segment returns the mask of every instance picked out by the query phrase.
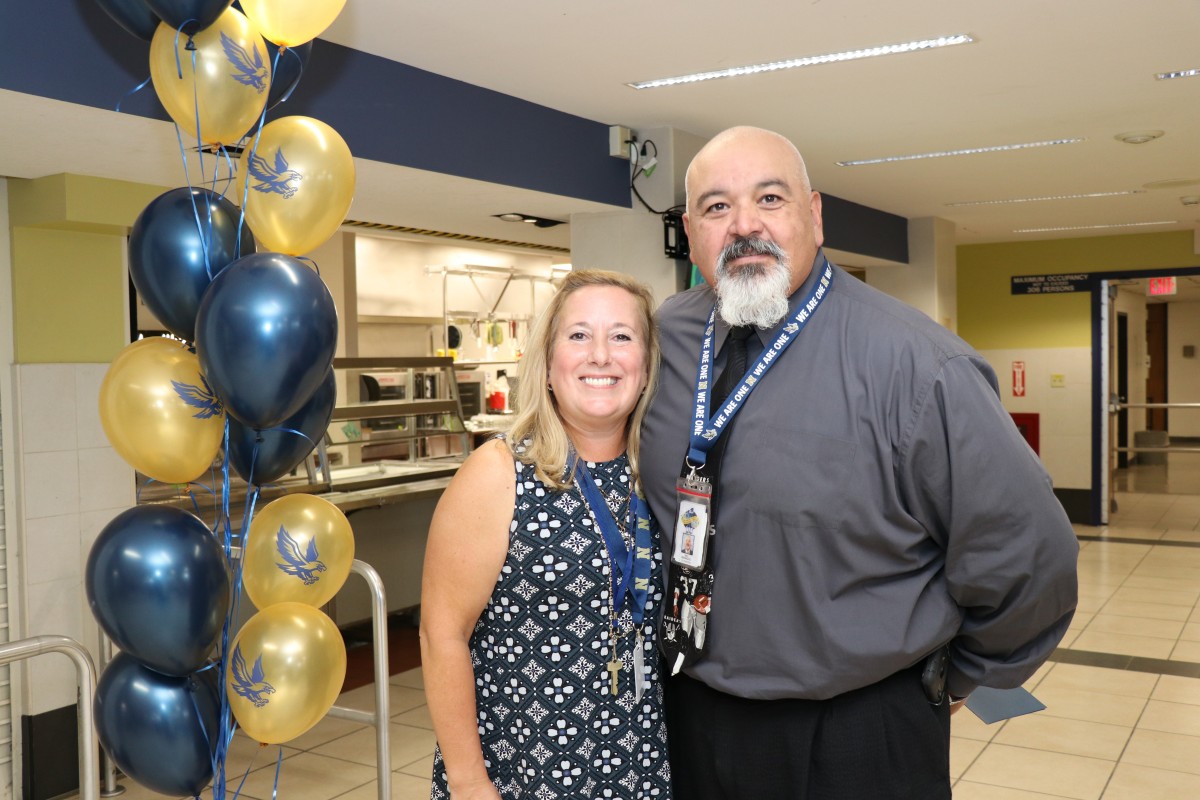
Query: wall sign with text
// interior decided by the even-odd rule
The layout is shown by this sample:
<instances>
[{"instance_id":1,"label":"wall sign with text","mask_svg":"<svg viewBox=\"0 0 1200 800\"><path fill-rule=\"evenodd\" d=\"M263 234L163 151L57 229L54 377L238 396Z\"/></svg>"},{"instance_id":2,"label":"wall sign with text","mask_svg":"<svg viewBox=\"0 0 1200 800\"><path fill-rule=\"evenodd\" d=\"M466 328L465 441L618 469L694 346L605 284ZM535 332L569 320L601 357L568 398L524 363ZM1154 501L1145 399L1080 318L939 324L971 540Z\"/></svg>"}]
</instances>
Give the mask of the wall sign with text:
<instances>
[{"instance_id":1,"label":"wall sign with text","mask_svg":"<svg viewBox=\"0 0 1200 800\"><path fill-rule=\"evenodd\" d=\"M1081 292L1091 291L1092 285L1092 279L1090 273L1072 273L1064 274L1013 276L1011 280L1011 294L1015 295L1024 294L1047 294Z\"/></svg>"}]
</instances>

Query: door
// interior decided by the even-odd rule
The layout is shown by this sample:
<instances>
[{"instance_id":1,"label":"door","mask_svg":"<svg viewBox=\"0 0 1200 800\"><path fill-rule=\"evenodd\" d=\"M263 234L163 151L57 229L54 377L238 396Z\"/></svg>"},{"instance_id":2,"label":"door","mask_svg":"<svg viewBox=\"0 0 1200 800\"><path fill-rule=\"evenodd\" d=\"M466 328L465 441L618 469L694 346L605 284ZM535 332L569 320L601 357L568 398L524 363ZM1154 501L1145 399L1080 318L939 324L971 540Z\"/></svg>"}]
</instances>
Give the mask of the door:
<instances>
[{"instance_id":1,"label":"door","mask_svg":"<svg viewBox=\"0 0 1200 800\"><path fill-rule=\"evenodd\" d=\"M1128 357L1128 314L1119 312L1116 316L1117 328L1115 340L1116 352L1116 387L1118 403L1116 445L1119 449L1129 447L1128 421L1129 413L1125 405L1128 401L1129 394ZM1117 452L1117 469L1128 468L1129 454L1122 449Z\"/></svg>"}]
</instances>

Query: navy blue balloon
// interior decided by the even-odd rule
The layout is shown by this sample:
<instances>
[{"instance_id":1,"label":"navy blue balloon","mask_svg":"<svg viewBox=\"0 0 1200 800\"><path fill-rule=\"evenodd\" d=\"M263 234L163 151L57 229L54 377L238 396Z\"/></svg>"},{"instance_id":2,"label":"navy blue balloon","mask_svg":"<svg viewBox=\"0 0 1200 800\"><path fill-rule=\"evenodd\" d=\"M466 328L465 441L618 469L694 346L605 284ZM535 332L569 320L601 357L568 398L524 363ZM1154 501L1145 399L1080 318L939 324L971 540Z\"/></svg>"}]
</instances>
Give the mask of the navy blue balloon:
<instances>
[{"instance_id":1,"label":"navy blue balloon","mask_svg":"<svg viewBox=\"0 0 1200 800\"><path fill-rule=\"evenodd\" d=\"M240 248L237 242L241 210L225 198L207 189L182 187L164 193L149 203L136 220L129 239L130 274L139 295L153 314L173 333L189 342L195 339L195 319L202 297L214 275L233 261L255 251L255 241L248 226L242 222Z\"/></svg>"},{"instance_id":2,"label":"navy blue balloon","mask_svg":"<svg viewBox=\"0 0 1200 800\"><path fill-rule=\"evenodd\" d=\"M232 0L144 0L150 8L164 22L175 30L187 23L182 32L187 35L193 35L214 23L231 4Z\"/></svg>"},{"instance_id":3,"label":"navy blue balloon","mask_svg":"<svg viewBox=\"0 0 1200 800\"><path fill-rule=\"evenodd\" d=\"M267 41L269 60L273 66L273 70L266 108L271 109L281 102L297 86L308 63L313 45L311 41L303 44L288 48L276 58L279 47L274 43Z\"/></svg>"},{"instance_id":4,"label":"navy blue balloon","mask_svg":"<svg viewBox=\"0 0 1200 800\"><path fill-rule=\"evenodd\" d=\"M105 10L111 18L119 24L128 32L148 42L152 39L160 21L159 17L147 6L146 0L96 0L99 6Z\"/></svg>"},{"instance_id":5,"label":"navy blue balloon","mask_svg":"<svg viewBox=\"0 0 1200 800\"><path fill-rule=\"evenodd\" d=\"M101 628L119 648L153 670L170 676L185 676L204 666L221 633L230 604L231 580L223 546L201 520L189 512L169 506L145 505L125 510L104 527L90 550L85 570L85 588L89 604Z\"/></svg>"},{"instance_id":6,"label":"navy blue balloon","mask_svg":"<svg viewBox=\"0 0 1200 800\"><path fill-rule=\"evenodd\" d=\"M146 788L171 797L196 797L213 778L213 756L219 735L220 709L216 669L182 677L166 676L148 669L127 653L119 653L106 667L98 682L93 705L97 733L101 744L121 771Z\"/></svg>"},{"instance_id":7,"label":"navy blue balloon","mask_svg":"<svg viewBox=\"0 0 1200 800\"><path fill-rule=\"evenodd\" d=\"M324 435L330 423L336 398L336 380L333 370L329 370L325 379L314 394L302 408L275 428L259 432L245 426L235 419L229 419L229 460L236 471L245 481L260 485L270 483L285 475L302 462ZM291 431L299 431L303 436Z\"/></svg>"},{"instance_id":8,"label":"navy blue balloon","mask_svg":"<svg viewBox=\"0 0 1200 800\"><path fill-rule=\"evenodd\" d=\"M195 345L203 373L227 412L247 427L261 430L276 426L303 408L321 384L332 362L337 340L337 315L333 298L317 273L299 259L278 253L258 253L239 259L216 276L203 299L197 316Z\"/></svg>"}]
</instances>

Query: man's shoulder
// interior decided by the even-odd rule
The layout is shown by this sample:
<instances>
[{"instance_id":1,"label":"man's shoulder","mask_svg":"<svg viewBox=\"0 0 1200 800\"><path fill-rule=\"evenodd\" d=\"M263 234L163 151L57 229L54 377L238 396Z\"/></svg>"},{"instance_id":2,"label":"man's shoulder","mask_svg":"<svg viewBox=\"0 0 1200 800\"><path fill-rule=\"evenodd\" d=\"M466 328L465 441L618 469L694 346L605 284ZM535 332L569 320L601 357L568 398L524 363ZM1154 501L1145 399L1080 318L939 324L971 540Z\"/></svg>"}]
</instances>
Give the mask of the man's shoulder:
<instances>
[{"instance_id":1,"label":"man's shoulder","mask_svg":"<svg viewBox=\"0 0 1200 800\"><path fill-rule=\"evenodd\" d=\"M656 313L660 323L664 323L701 317L706 318L715 301L715 296L711 288L706 284L700 284L689 289L675 293L664 300Z\"/></svg>"}]
</instances>

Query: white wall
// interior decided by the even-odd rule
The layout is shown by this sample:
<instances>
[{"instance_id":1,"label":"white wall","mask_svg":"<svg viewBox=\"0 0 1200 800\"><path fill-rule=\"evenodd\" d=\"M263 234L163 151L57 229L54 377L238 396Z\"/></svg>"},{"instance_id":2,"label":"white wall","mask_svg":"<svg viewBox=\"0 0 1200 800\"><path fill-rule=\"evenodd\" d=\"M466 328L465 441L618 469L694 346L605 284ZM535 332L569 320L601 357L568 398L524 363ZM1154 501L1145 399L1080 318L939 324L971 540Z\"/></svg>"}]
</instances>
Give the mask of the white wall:
<instances>
[{"instance_id":1,"label":"white wall","mask_svg":"<svg viewBox=\"0 0 1200 800\"><path fill-rule=\"evenodd\" d=\"M1173 302L1168 305L1168 356L1167 360L1169 401L1173 403L1200 403L1200 302ZM1200 409L1192 410L1172 409L1168 416L1170 437L1200 437ZM1190 358L1184 358L1183 347L1190 344L1196 353Z\"/></svg>"},{"instance_id":2,"label":"white wall","mask_svg":"<svg viewBox=\"0 0 1200 800\"><path fill-rule=\"evenodd\" d=\"M112 518L135 503L135 474L108 443L100 422L98 399L108 364L33 364L16 366L21 536L25 588L23 636L54 634L70 636L98 654L98 629L87 604L83 583L83 568L95 537ZM26 662L26 714L38 714L76 702L75 670L68 659L45 658Z\"/></svg>"},{"instance_id":3,"label":"white wall","mask_svg":"<svg viewBox=\"0 0 1200 800\"><path fill-rule=\"evenodd\" d=\"M631 275L650 287L655 300L659 304L676 291L677 260L665 256L664 225L660 217L639 206L632 210L572 215L571 226L572 262L575 268L608 269Z\"/></svg>"},{"instance_id":4,"label":"white wall","mask_svg":"<svg viewBox=\"0 0 1200 800\"><path fill-rule=\"evenodd\" d=\"M997 372L1002 404L1011 413L1035 413L1039 415L1040 442L1039 454L1057 489L1091 489L1091 348L1046 348L1017 350L987 350L980 353ZM1025 397L1016 397L1013 393L1013 361L1023 361L1025 368ZM1052 376L1062 375L1061 387L1052 387Z\"/></svg>"},{"instance_id":5,"label":"white wall","mask_svg":"<svg viewBox=\"0 0 1200 800\"><path fill-rule=\"evenodd\" d=\"M565 261L567 257L477 245L467 246L439 242L377 237L358 234L355 247L359 355L363 357L404 356L429 356L446 347L442 323L443 313L467 312L485 321L493 307L496 320L502 323L503 343L489 347L485 327L478 325L479 338L467 320L451 321L462 333L458 359L470 361L515 361L526 336L530 322L546 306L555 289L547 280L516 278L506 283L505 275L476 274L472 276L429 274L426 268L475 266L508 267L549 278L553 264ZM507 321L517 319L516 338Z\"/></svg>"}]
</instances>

